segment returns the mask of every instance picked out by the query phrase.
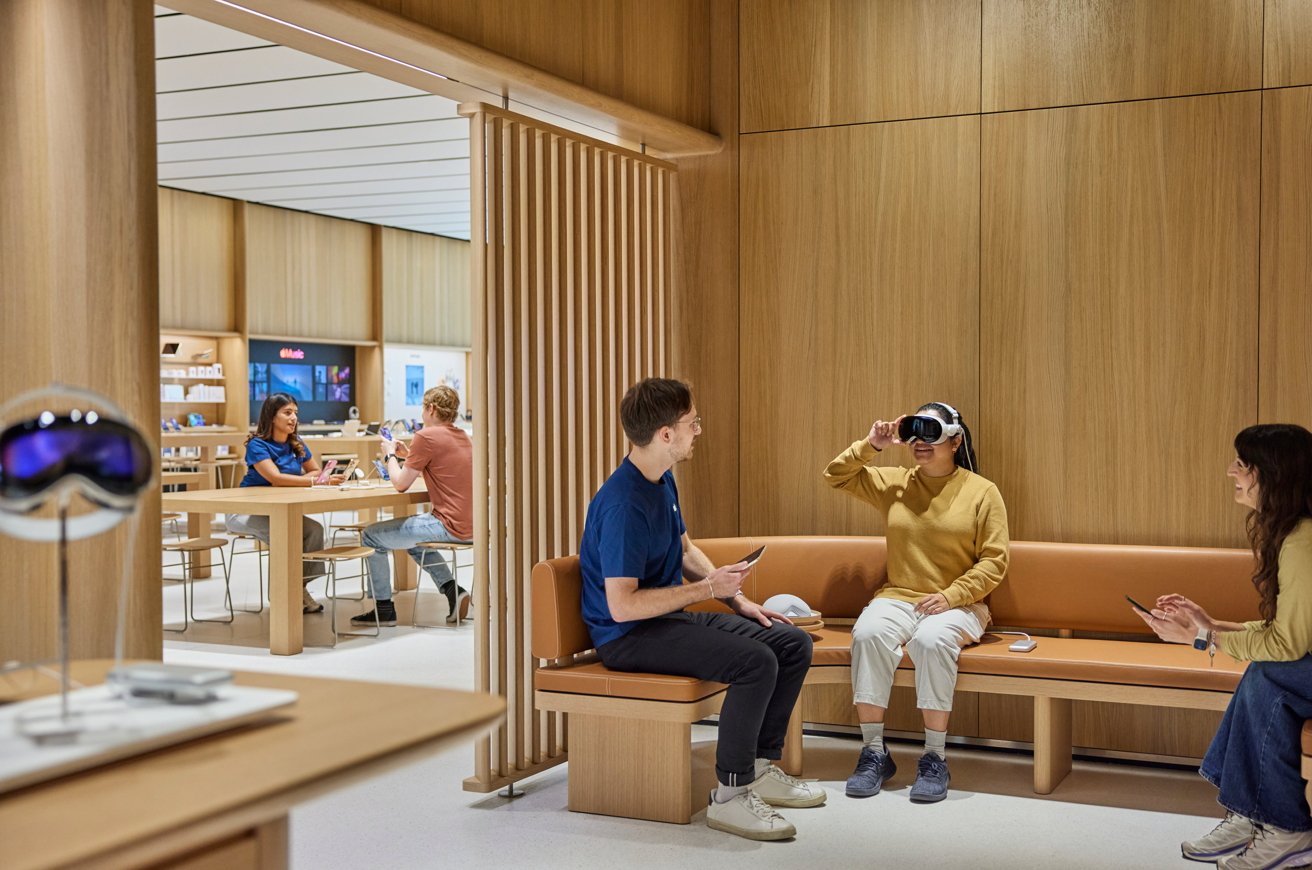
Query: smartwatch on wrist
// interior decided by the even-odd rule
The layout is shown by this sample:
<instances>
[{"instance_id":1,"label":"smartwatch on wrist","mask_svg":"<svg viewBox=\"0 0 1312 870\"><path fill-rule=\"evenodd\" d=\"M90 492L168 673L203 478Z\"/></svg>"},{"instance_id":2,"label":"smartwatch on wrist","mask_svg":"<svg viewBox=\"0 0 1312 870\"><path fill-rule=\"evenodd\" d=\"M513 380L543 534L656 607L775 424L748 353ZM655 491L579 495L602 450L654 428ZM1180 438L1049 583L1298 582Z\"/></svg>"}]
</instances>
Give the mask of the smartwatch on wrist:
<instances>
[{"instance_id":1,"label":"smartwatch on wrist","mask_svg":"<svg viewBox=\"0 0 1312 870\"><path fill-rule=\"evenodd\" d=\"M1201 628L1198 632L1192 643L1194 649L1201 651L1207 650L1209 646L1209 640L1210 630L1206 628Z\"/></svg>"}]
</instances>

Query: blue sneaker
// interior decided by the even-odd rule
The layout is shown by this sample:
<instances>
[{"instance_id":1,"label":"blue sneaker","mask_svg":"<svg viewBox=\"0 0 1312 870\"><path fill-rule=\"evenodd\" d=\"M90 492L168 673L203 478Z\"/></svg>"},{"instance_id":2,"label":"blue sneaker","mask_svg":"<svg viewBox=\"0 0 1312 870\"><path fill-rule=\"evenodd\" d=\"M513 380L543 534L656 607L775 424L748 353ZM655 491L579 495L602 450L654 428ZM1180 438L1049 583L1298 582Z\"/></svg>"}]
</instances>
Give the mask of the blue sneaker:
<instances>
[{"instance_id":1,"label":"blue sneaker","mask_svg":"<svg viewBox=\"0 0 1312 870\"><path fill-rule=\"evenodd\" d=\"M946 760L933 752L925 752L918 761L917 777L910 791L909 797L912 802L928 803L940 801L946 797L950 776Z\"/></svg>"},{"instance_id":2,"label":"blue sneaker","mask_svg":"<svg viewBox=\"0 0 1312 870\"><path fill-rule=\"evenodd\" d=\"M885 780L892 777L896 772L896 766L888 752L877 752L867 746L863 746L854 773L847 779L845 794L850 797L868 797L879 793Z\"/></svg>"}]
</instances>

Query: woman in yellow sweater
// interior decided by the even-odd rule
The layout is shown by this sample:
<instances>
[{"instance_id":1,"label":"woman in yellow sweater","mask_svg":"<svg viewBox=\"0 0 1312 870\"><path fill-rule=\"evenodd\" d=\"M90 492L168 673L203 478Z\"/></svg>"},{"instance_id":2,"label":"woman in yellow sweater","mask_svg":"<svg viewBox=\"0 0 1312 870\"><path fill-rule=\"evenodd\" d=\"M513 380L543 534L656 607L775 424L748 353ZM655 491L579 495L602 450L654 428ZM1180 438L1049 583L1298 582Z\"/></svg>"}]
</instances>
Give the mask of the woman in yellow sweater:
<instances>
[{"instance_id":1,"label":"woman in yellow sweater","mask_svg":"<svg viewBox=\"0 0 1312 870\"><path fill-rule=\"evenodd\" d=\"M1217 648L1239 661L1250 661L1201 765L1201 775L1219 789L1218 802L1228 811L1223 821L1206 837L1181 844L1183 857L1230 869L1298 867L1312 862L1312 825L1300 771L1300 732L1305 720L1312 718L1312 433L1292 423L1249 426L1235 437L1236 458L1226 472L1234 481L1234 500L1250 508L1246 528L1257 563L1253 581L1260 598L1260 620L1241 623L1215 620L1198 604L1180 595L1163 595L1145 621L1165 641L1192 644L1214 655Z\"/></svg>"},{"instance_id":2,"label":"woman in yellow sweater","mask_svg":"<svg viewBox=\"0 0 1312 870\"><path fill-rule=\"evenodd\" d=\"M851 797L876 795L897 769L883 743L883 723L895 672L904 646L915 664L917 702L926 727L925 747L909 797L915 802L935 802L945 798L950 779L945 754L945 741L957 676L957 658L962 647L979 641L991 619L983 600L1004 579L1009 553L1009 536L1004 503L995 485L975 472L977 467L970 433L955 408L936 402L924 405L913 415L874 423L869 432L831 462L824 473L827 483L877 507L887 518L888 580L861 614L852 631L852 678L855 704L864 744L845 793ZM866 467L883 448L907 442L915 467Z\"/></svg>"}]
</instances>

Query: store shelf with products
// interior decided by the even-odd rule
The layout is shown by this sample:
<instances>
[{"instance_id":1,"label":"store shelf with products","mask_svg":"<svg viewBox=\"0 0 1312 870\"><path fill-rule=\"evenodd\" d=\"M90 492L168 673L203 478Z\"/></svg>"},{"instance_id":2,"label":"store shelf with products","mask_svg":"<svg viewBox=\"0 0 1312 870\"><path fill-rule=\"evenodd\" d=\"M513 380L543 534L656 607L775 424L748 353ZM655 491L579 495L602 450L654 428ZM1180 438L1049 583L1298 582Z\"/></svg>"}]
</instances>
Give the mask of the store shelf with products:
<instances>
[{"instance_id":1,"label":"store shelf with products","mask_svg":"<svg viewBox=\"0 0 1312 870\"><path fill-rule=\"evenodd\" d=\"M219 333L208 335L191 332L173 332L166 330L160 333L160 404L162 417L171 422L176 417L181 424L193 423L192 428L214 426L246 426L246 362L245 343L239 336Z\"/></svg>"}]
</instances>

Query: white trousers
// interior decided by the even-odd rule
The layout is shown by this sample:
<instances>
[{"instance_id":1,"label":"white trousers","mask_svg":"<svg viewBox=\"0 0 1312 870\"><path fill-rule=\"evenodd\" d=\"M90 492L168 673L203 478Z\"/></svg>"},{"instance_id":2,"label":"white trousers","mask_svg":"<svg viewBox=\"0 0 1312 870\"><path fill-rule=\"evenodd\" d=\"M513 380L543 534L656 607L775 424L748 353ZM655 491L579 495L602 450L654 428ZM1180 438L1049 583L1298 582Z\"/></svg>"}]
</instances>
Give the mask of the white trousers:
<instances>
[{"instance_id":1,"label":"white trousers","mask_svg":"<svg viewBox=\"0 0 1312 870\"><path fill-rule=\"evenodd\" d=\"M904 645L914 664L918 708L924 710L951 711L957 676L957 661L961 648L979 641L991 620L987 606L978 603L927 616L916 614L913 604L886 598L876 598L864 609L853 628L852 647L852 680L855 702L887 708L895 672L902 658Z\"/></svg>"}]
</instances>

